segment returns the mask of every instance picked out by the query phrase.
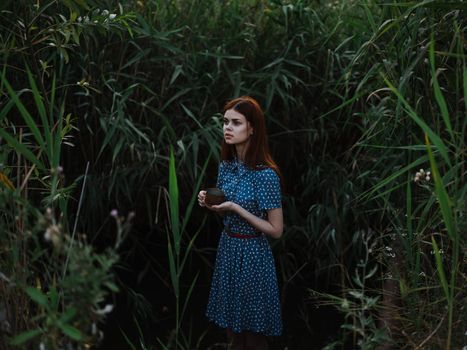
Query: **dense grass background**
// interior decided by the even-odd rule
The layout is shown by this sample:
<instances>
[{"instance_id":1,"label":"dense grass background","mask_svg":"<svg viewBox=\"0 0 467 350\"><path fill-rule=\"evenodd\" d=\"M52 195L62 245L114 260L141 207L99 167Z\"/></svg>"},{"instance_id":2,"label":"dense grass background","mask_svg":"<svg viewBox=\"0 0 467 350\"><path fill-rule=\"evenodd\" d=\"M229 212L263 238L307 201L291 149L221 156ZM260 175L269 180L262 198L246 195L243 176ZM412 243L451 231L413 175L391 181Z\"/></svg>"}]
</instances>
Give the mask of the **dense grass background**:
<instances>
[{"instance_id":1,"label":"dense grass background","mask_svg":"<svg viewBox=\"0 0 467 350\"><path fill-rule=\"evenodd\" d=\"M466 6L462 1L270 1L260 0L214 1L135 1L2 1L0 28L2 79L0 86L1 279L3 348L43 343L49 348L92 345L103 348L208 348L224 341L222 333L208 324L203 315L221 221L193 204L198 189L215 183L221 136L220 110L227 99L249 93L265 107L271 150L285 176L284 201L285 232L281 240L271 241L277 263L285 321L285 335L270 342L276 349L328 348L459 348L465 344L466 295L465 290L466 175L467 75L465 48Z\"/></svg>"}]
</instances>

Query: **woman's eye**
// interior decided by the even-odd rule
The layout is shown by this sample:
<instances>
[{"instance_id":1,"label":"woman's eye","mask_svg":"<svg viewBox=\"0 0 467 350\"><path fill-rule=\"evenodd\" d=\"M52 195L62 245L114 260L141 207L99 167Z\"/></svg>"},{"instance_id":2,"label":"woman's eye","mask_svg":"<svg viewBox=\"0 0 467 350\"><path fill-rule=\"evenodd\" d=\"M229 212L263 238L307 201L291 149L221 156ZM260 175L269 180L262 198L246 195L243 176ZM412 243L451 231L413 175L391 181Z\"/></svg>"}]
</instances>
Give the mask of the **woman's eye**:
<instances>
[{"instance_id":1,"label":"woman's eye","mask_svg":"<svg viewBox=\"0 0 467 350\"><path fill-rule=\"evenodd\" d=\"M241 122L236 120L234 120L233 119L232 124L236 126L241 125ZM229 124L229 120L228 119L224 119L223 121L224 125L228 125Z\"/></svg>"}]
</instances>

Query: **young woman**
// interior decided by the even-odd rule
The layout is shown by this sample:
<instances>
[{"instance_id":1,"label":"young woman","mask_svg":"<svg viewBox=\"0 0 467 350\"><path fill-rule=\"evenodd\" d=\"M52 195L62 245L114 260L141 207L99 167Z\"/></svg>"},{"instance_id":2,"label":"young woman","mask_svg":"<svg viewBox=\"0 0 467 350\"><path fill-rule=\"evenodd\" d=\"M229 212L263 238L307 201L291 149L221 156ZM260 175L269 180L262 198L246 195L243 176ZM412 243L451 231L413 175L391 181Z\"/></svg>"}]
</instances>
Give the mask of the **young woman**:
<instances>
[{"instance_id":1,"label":"young woman","mask_svg":"<svg viewBox=\"0 0 467 350\"><path fill-rule=\"evenodd\" d=\"M224 229L220 238L206 314L209 319L219 326L226 329L230 345L229 349L249 349L260 350L268 348L266 336L279 336L282 331L279 297L275 266L267 237L280 238L283 231L283 218L281 200L281 174L269 152L263 112L256 100L246 95L228 102L224 108L223 126L224 138L222 144L217 186L223 190L226 196L226 201L219 205L208 206L205 202L206 191L202 190L198 195L199 204L224 216Z\"/></svg>"}]
</instances>

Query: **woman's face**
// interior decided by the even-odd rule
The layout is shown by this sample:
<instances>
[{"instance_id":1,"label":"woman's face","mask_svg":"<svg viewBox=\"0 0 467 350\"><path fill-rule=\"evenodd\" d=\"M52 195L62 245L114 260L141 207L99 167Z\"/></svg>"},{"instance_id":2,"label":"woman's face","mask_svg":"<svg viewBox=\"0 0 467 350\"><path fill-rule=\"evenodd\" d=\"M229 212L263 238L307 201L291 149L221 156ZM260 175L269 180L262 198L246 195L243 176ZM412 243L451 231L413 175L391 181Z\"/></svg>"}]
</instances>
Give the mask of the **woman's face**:
<instances>
[{"instance_id":1,"label":"woman's face","mask_svg":"<svg viewBox=\"0 0 467 350\"><path fill-rule=\"evenodd\" d=\"M227 144L237 145L239 144L246 143L249 139L253 132L253 129L250 124L246 119L244 115L232 109L230 109L225 112L223 119L223 125L224 139Z\"/></svg>"}]
</instances>

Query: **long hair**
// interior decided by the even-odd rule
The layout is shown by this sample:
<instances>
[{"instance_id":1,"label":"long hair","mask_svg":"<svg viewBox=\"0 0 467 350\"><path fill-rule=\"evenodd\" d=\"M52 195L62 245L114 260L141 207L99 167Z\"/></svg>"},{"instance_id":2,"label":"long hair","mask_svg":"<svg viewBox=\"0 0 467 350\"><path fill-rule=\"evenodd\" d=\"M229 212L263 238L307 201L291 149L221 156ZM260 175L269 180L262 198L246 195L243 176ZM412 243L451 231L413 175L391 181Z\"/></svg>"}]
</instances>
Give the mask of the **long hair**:
<instances>
[{"instance_id":1,"label":"long hair","mask_svg":"<svg viewBox=\"0 0 467 350\"><path fill-rule=\"evenodd\" d=\"M253 129L253 133L250 137L249 145L246 151L244 163L251 168L257 170L268 167L274 170L279 177L283 188L283 178L279 168L271 156L269 149L265 124L264 113L256 100L248 96L242 96L227 102L224 107L224 113L228 110L232 109L243 115L250 124ZM235 145L228 145L223 138L221 149L221 159L229 161L233 159L236 155L236 150Z\"/></svg>"}]
</instances>

